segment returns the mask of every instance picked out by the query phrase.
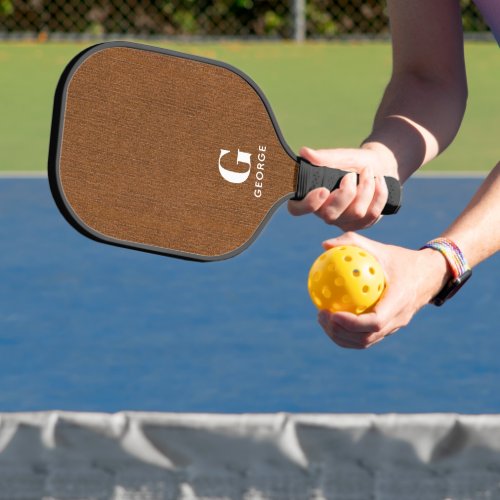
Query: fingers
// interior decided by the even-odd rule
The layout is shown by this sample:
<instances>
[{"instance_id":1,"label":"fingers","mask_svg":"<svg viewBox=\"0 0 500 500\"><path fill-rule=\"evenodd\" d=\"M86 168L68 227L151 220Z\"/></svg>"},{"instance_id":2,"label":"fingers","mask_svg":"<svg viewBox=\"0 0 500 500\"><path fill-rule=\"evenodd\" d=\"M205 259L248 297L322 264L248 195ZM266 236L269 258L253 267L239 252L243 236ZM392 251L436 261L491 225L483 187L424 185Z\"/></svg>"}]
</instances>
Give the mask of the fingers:
<instances>
[{"instance_id":1,"label":"fingers","mask_svg":"<svg viewBox=\"0 0 500 500\"><path fill-rule=\"evenodd\" d=\"M391 322L384 322L376 312L364 314L357 316L350 313L331 313L328 311L320 311L318 317L318 321L332 341L341 347L356 349L366 349L378 343L399 329L392 326Z\"/></svg>"},{"instance_id":2,"label":"fingers","mask_svg":"<svg viewBox=\"0 0 500 500\"><path fill-rule=\"evenodd\" d=\"M385 333L385 323L382 318L378 314L374 312L357 315L350 313L340 312L335 314L334 313L332 320L334 324L339 330L343 330L347 332L353 333L370 335L371 334Z\"/></svg>"},{"instance_id":3,"label":"fingers","mask_svg":"<svg viewBox=\"0 0 500 500\"><path fill-rule=\"evenodd\" d=\"M329 336L332 341L341 347L348 348L357 349L361 349L358 343L348 335L347 335L342 331L340 331L336 328L329 312L324 310L318 314L318 322L323 328L326 334Z\"/></svg>"},{"instance_id":4,"label":"fingers","mask_svg":"<svg viewBox=\"0 0 500 500\"><path fill-rule=\"evenodd\" d=\"M310 213L315 213L327 223L332 225L336 225L345 231L360 229L368 227L376 223L379 219L388 197L388 190L382 175L376 176L372 164L374 163L373 152L356 149L343 149L315 150L303 147L300 151L301 156L315 165L333 167L353 172L344 176L340 184L339 188L330 193L325 189L315 189L302 200L288 202L288 209L292 215L304 215ZM358 181L356 177L357 172L360 176Z\"/></svg>"},{"instance_id":5,"label":"fingers","mask_svg":"<svg viewBox=\"0 0 500 500\"><path fill-rule=\"evenodd\" d=\"M288 209L291 215L299 216L311 213L315 213L325 202L329 198L330 192L325 188L319 188L314 190L307 194L305 198L299 201L292 201L292 200L288 202Z\"/></svg>"},{"instance_id":6,"label":"fingers","mask_svg":"<svg viewBox=\"0 0 500 500\"><path fill-rule=\"evenodd\" d=\"M372 202L367 211L366 218L367 221L374 221L375 224L382 216L381 214L387 202L389 193L387 185L385 179L382 175L378 175L374 177L375 187L374 194Z\"/></svg>"},{"instance_id":7,"label":"fingers","mask_svg":"<svg viewBox=\"0 0 500 500\"><path fill-rule=\"evenodd\" d=\"M329 190L325 188L319 188L308 193L304 199L299 201L295 200L288 202L288 209L291 215L298 216L317 212L327 199L330 194ZM299 150L299 155L315 165L322 165L324 162L324 156L320 150L318 151L305 147L304 147Z\"/></svg>"},{"instance_id":8,"label":"fingers","mask_svg":"<svg viewBox=\"0 0 500 500\"><path fill-rule=\"evenodd\" d=\"M372 168L368 166L362 170L359 175L359 182L355 189L355 195L349 202L337 207L336 220L332 221L338 226L345 231L351 231L364 228L371 226L377 222L386 203L388 195L387 187L383 176L375 176ZM319 210L320 214L326 204ZM335 196L337 193L331 193Z\"/></svg>"},{"instance_id":9,"label":"fingers","mask_svg":"<svg viewBox=\"0 0 500 500\"><path fill-rule=\"evenodd\" d=\"M364 219L373 200L375 191L375 181L373 169L369 166L368 166L362 170L359 175L359 182L356 193L356 197L346 210L344 214L348 220L350 216L355 219Z\"/></svg>"},{"instance_id":10,"label":"fingers","mask_svg":"<svg viewBox=\"0 0 500 500\"><path fill-rule=\"evenodd\" d=\"M355 173L346 174L341 181L339 188L332 192L319 209L315 213L329 224L335 224L348 206L351 204L356 197L357 189L357 177Z\"/></svg>"},{"instance_id":11,"label":"fingers","mask_svg":"<svg viewBox=\"0 0 500 500\"><path fill-rule=\"evenodd\" d=\"M388 190L387 185L383 176L369 176L370 169L366 169L360 176L360 186L357 191L357 197L339 218L338 225L345 231L352 231L373 226L382 218L382 213L388 198ZM361 181L361 176L366 177Z\"/></svg>"}]
</instances>

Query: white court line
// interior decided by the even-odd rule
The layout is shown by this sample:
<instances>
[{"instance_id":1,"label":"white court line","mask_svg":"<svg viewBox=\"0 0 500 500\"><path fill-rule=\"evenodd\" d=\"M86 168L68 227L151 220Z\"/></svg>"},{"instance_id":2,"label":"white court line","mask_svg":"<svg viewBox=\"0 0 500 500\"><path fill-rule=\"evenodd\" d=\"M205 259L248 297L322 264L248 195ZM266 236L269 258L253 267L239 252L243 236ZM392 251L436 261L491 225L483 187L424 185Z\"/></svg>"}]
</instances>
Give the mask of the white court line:
<instances>
[{"instance_id":1,"label":"white court line","mask_svg":"<svg viewBox=\"0 0 500 500\"><path fill-rule=\"evenodd\" d=\"M44 171L0 171L0 178L15 179L46 178L48 174Z\"/></svg>"},{"instance_id":2,"label":"white court line","mask_svg":"<svg viewBox=\"0 0 500 500\"><path fill-rule=\"evenodd\" d=\"M473 178L484 178L488 175L488 171L426 171L415 173L411 178L426 179L430 178L434 179ZM32 179L46 178L48 174L44 171L0 171L0 179L4 178L7 179Z\"/></svg>"},{"instance_id":3,"label":"white court line","mask_svg":"<svg viewBox=\"0 0 500 500\"><path fill-rule=\"evenodd\" d=\"M421 172L417 172L411 177L416 178L425 178L423 179L431 178L435 179L466 178L484 178L488 175L489 171L425 171Z\"/></svg>"}]
</instances>

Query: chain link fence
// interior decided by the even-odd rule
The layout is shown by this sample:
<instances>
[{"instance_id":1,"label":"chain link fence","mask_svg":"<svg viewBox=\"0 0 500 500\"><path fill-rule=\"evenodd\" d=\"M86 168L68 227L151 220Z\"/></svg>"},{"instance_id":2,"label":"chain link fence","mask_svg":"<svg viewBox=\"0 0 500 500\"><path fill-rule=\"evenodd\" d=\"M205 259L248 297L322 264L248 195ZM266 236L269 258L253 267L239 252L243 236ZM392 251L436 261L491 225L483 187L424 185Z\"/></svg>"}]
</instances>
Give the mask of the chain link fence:
<instances>
[{"instance_id":1,"label":"chain link fence","mask_svg":"<svg viewBox=\"0 0 500 500\"><path fill-rule=\"evenodd\" d=\"M50 37L112 37L118 35L145 37L166 37L181 36L195 38L223 37L299 39L310 38L334 38L350 35L367 36L385 36L388 32L388 20L385 13L385 2L378 0L196 0L69 0L0 0L0 38L37 37L43 39ZM488 29L471 0L461 0L464 27L467 32L486 33Z\"/></svg>"}]
</instances>

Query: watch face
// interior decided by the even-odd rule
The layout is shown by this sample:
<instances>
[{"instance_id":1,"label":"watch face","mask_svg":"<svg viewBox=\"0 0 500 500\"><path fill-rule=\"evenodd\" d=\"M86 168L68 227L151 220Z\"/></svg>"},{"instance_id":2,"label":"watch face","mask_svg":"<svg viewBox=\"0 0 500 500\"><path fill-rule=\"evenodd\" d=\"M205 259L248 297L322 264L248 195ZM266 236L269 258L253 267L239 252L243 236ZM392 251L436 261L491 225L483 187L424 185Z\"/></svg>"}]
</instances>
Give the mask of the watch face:
<instances>
[{"instance_id":1,"label":"watch face","mask_svg":"<svg viewBox=\"0 0 500 500\"><path fill-rule=\"evenodd\" d=\"M449 281L439 293L432 301L433 304L440 306L446 301L455 295L460 289L468 280L472 274L472 270L468 269L465 273L460 276Z\"/></svg>"}]
</instances>

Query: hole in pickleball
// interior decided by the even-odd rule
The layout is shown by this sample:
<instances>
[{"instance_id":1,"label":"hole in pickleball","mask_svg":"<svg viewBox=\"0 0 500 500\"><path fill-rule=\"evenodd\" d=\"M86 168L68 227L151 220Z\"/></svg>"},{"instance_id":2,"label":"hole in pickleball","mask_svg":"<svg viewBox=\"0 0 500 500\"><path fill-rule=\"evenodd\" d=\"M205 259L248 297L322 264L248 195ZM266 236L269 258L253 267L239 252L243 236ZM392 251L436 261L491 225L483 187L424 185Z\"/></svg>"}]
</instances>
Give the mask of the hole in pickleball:
<instances>
[{"instance_id":1,"label":"hole in pickleball","mask_svg":"<svg viewBox=\"0 0 500 500\"><path fill-rule=\"evenodd\" d=\"M368 293L369 291L369 286L365 285L362 289L363 293Z\"/></svg>"},{"instance_id":2,"label":"hole in pickleball","mask_svg":"<svg viewBox=\"0 0 500 500\"><path fill-rule=\"evenodd\" d=\"M360 271L358 269L354 269L352 272L353 276L355 277L359 277L360 275Z\"/></svg>"},{"instance_id":3,"label":"hole in pickleball","mask_svg":"<svg viewBox=\"0 0 500 500\"><path fill-rule=\"evenodd\" d=\"M367 254L363 252L359 252L359 255L362 257L366 257L367 255Z\"/></svg>"},{"instance_id":4,"label":"hole in pickleball","mask_svg":"<svg viewBox=\"0 0 500 500\"><path fill-rule=\"evenodd\" d=\"M346 256L344 257L344 261L348 262L352 261L352 257L348 255L349 256Z\"/></svg>"},{"instance_id":5,"label":"hole in pickleball","mask_svg":"<svg viewBox=\"0 0 500 500\"><path fill-rule=\"evenodd\" d=\"M381 291L382 287L381 283L380 285L379 283L377 290L380 291Z\"/></svg>"},{"instance_id":6,"label":"hole in pickleball","mask_svg":"<svg viewBox=\"0 0 500 500\"><path fill-rule=\"evenodd\" d=\"M313 300L317 307L321 308L322 306L322 302L315 293L314 295L313 293Z\"/></svg>"},{"instance_id":7,"label":"hole in pickleball","mask_svg":"<svg viewBox=\"0 0 500 500\"><path fill-rule=\"evenodd\" d=\"M322 294L326 299L330 298L332 294L331 291L329 287L325 285L322 289Z\"/></svg>"},{"instance_id":8,"label":"hole in pickleball","mask_svg":"<svg viewBox=\"0 0 500 500\"><path fill-rule=\"evenodd\" d=\"M341 305L338 303L334 303L332 307L333 307L334 310L338 311L342 309Z\"/></svg>"},{"instance_id":9,"label":"hole in pickleball","mask_svg":"<svg viewBox=\"0 0 500 500\"><path fill-rule=\"evenodd\" d=\"M359 307L356 307L356 314L360 314L364 311L365 311L366 308L361 306L357 306Z\"/></svg>"},{"instance_id":10,"label":"hole in pickleball","mask_svg":"<svg viewBox=\"0 0 500 500\"><path fill-rule=\"evenodd\" d=\"M344 284L344 279L342 277L338 277L334 280L334 284L339 287L342 287Z\"/></svg>"},{"instance_id":11,"label":"hole in pickleball","mask_svg":"<svg viewBox=\"0 0 500 500\"><path fill-rule=\"evenodd\" d=\"M334 264L330 264L327 266L327 270L330 272L334 272L335 268Z\"/></svg>"},{"instance_id":12,"label":"hole in pickleball","mask_svg":"<svg viewBox=\"0 0 500 500\"><path fill-rule=\"evenodd\" d=\"M316 271L313 276L313 280L316 282L318 282L321 278L321 273L320 271Z\"/></svg>"},{"instance_id":13,"label":"hole in pickleball","mask_svg":"<svg viewBox=\"0 0 500 500\"><path fill-rule=\"evenodd\" d=\"M373 267L370 267L369 270L370 274L374 275L376 271L375 270Z\"/></svg>"},{"instance_id":14,"label":"hole in pickleball","mask_svg":"<svg viewBox=\"0 0 500 500\"><path fill-rule=\"evenodd\" d=\"M343 295L342 297L342 301L344 304L348 304L351 303L351 298L347 295Z\"/></svg>"}]
</instances>

